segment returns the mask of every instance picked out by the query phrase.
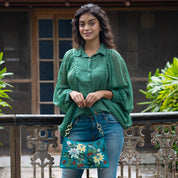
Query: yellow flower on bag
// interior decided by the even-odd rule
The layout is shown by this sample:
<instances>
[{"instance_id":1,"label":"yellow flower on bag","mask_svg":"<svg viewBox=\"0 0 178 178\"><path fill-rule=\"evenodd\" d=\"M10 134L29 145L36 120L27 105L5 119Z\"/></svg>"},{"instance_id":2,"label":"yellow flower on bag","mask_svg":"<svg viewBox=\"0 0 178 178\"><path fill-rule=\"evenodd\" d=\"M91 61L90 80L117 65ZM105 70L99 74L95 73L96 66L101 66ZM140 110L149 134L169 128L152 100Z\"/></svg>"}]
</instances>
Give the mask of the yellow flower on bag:
<instances>
[{"instance_id":1,"label":"yellow flower on bag","mask_svg":"<svg viewBox=\"0 0 178 178\"><path fill-rule=\"evenodd\" d=\"M94 158L94 162L99 164L101 163L99 162L104 160L104 155L100 154L102 153L97 153L96 157L95 155Z\"/></svg>"},{"instance_id":2,"label":"yellow flower on bag","mask_svg":"<svg viewBox=\"0 0 178 178\"><path fill-rule=\"evenodd\" d=\"M86 150L86 146L83 144L79 144L78 143L77 148L80 152L85 152Z\"/></svg>"}]
</instances>

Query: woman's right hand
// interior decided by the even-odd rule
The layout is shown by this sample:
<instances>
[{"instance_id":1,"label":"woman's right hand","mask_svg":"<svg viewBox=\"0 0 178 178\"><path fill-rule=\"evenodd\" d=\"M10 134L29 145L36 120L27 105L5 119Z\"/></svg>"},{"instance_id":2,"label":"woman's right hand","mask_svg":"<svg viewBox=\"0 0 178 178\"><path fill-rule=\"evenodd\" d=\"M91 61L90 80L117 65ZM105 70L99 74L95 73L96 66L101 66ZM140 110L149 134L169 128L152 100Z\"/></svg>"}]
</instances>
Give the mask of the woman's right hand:
<instances>
[{"instance_id":1,"label":"woman's right hand","mask_svg":"<svg viewBox=\"0 0 178 178\"><path fill-rule=\"evenodd\" d=\"M86 104L82 93L76 91L72 91L71 93L70 91L70 96L72 99L77 105L77 106L82 108L86 106Z\"/></svg>"}]
</instances>

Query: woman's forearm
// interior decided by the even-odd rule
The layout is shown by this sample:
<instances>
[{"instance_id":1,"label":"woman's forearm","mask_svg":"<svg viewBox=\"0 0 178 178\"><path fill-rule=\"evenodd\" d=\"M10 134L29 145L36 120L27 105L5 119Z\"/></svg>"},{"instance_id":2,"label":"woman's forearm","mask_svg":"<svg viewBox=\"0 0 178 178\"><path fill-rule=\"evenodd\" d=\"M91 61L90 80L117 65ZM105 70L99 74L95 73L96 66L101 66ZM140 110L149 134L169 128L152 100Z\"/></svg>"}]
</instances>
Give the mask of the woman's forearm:
<instances>
[{"instance_id":1,"label":"woman's forearm","mask_svg":"<svg viewBox=\"0 0 178 178\"><path fill-rule=\"evenodd\" d=\"M101 98L110 99L112 99L113 95L112 91L106 90L99 90L101 91L97 91L100 95L101 93Z\"/></svg>"}]
</instances>

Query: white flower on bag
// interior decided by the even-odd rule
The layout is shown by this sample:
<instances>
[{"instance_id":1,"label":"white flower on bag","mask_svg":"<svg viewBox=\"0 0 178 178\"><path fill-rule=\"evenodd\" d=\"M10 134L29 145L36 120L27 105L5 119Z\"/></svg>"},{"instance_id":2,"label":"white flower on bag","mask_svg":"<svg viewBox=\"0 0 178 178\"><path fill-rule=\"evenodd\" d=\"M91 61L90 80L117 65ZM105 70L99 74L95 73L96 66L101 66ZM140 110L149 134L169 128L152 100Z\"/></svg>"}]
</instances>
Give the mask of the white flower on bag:
<instances>
[{"instance_id":1,"label":"white flower on bag","mask_svg":"<svg viewBox=\"0 0 178 178\"><path fill-rule=\"evenodd\" d=\"M101 151L98 147L97 152L101 152Z\"/></svg>"},{"instance_id":2,"label":"white flower on bag","mask_svg":"<svg viewBox=\"0 0 178 178\"><path fill-rule=\"evenodd\" d=\"M70 146L72 143L69 141L67 141L67 145Z\"/></svg>"},{"instance_id":3,"label":"white flower on bag","mask_svg":"<svg viewBox=\"0 0 178 178\"><path fill-rule=\"evenodd\" d=\"M80 152L85 152L86 150L86 146L83 144L79 144L78 143L77 148Z\"/></svg>"},{"instance_id":4,"label":"white flower on bag","mask_svg":"<svg viewBox=\"0 0 178 178\"><path fill-rule=\"evenodd\" d=\"M71 158L77 158L78 160L79 150L76 148L72 148L74 149L71 149L68 151L71 156Z\"/></svg>"},{"instance_id":5,"label":"white flower on bag","mask_svg":"<svg viewBox=\"0 0 178 178\"><path fill-rule=\"evenodd\" d=\"M94 162L99 164L101 163L99 162L104 160L104 155L100 154L102 153L97 153L96 157L95 155L94 158Z\"/></svg>"}]
</instances>

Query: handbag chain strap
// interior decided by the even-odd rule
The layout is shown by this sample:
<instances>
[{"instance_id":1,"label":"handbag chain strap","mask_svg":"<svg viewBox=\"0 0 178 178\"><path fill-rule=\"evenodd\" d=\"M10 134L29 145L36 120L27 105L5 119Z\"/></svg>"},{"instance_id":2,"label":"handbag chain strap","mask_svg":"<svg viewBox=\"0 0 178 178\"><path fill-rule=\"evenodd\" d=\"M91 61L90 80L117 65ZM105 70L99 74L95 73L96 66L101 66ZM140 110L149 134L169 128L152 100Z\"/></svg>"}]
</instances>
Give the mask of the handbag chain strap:
<instances>
[{"instance_id":1,"label":"handbag chain strap","mask_svg":"<svg viewBox=\"0 0 178 178\"><path fill-rule=\"evenodd\" d=\"M75 119L75 116L79 108L77 108L74 114L73 118L71 122L67 127L65 131L65 136L69 135L71 130L72 130L72 125ZM99 124L96 116L92 108L89 109L91 110L93 114L97 124L97 128L99 132L102 136L104 136L103 131L101 124Z\"/></svg>"},{"instance_id":2,"label":"handbag chain strap","mask_svg":"<svg viewBox=\"0 0 178 178\"><path fill-rule=\"evenodd\" d=\"M97 121L97 128L102 136L104 136L103 131L101 124L100 125Z\"/></svg>"}]
</instances>

